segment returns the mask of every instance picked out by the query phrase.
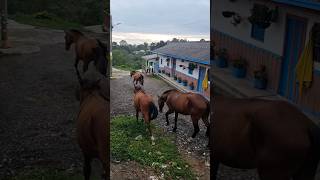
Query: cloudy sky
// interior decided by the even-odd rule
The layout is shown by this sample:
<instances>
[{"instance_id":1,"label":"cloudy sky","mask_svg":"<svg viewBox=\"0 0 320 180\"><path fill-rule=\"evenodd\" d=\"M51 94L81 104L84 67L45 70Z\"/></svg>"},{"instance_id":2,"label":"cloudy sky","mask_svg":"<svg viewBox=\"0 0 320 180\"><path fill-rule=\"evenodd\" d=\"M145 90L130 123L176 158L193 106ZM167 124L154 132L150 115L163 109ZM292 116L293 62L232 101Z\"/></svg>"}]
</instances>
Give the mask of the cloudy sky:
<instances>
[{"instance_id":1,"label":"cloudy sky","mask_svg":"<svg viewBox=\"0 0 320 180\"><path fill-rule=\"evenodd\" d=\"M202 38L209 40L210 19L210 0L111 0L111 5L112 21L115 26L113 30L113 41L119 42L121 40L126 40L128 43L137 44L145 42L156 42L162 40L170 40L175 37L180 39L199 40ZM115 25L119 23L122 24Z\"/></svg>"}]
</instances>

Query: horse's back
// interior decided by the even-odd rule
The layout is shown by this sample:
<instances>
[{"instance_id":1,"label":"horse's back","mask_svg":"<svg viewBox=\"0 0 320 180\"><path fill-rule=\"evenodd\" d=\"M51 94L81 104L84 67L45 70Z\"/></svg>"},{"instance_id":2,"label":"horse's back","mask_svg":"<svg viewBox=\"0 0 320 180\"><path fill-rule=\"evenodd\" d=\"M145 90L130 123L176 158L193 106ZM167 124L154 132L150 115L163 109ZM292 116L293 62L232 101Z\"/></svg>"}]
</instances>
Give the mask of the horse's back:
<instances>
[{"instance_id":1,"label":"horse's back","mask_svg":"<svg viewBox=\"0 0 320 180\"><path fill-rule=\"evenodd\" d=\"M78 116L77 125L77 131L78 141L81 148L83 152L89 154L93 156L98 156L101 151L106 148L107 134L109 113L108 112L109 110L107 102L101 97L95 97L91 96L93 97L88 97L81 108Z\"/></svg>"},{"instance_id":2,"label":"horse's back","mask_svg":"<svg viewBox=\"0 0 320 180\"><path fill-rule=\"evenodd\" d=\"M94 51L93 51L98 45L97 41L94 39L86 38L84 38L80 40L79 41L76 45L76 52L80 57L81 59L86 61L90 60L91 56L93 56Z\"/></svg>"}]
</instances>

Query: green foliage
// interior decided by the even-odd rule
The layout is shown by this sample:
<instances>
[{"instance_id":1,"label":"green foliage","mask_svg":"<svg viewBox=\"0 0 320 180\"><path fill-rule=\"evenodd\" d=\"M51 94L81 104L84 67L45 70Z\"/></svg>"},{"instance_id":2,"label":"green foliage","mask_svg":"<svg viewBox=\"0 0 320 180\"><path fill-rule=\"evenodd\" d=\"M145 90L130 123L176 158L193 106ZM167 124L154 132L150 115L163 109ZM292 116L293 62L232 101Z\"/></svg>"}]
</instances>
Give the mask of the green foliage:
<instances>
[{"instance_id":1,"label":"green foliage","mask_svg":"<svg viewBox=\"0 0 320 180\"><path fill-rule=\"evenodd\" d=\"M122 69L129 70L134 70L141 69L143 64L144 64L144 59L141 58L141 55L132 54L130 53L125 49L122 48L112 49L113 65L114 66Z\"/></svg>"},{"instance_id":2,"label":"green foliage","mask_svg":"<svg viewBox=\"0 0 320 180\"><path fill-rule=\"evenodd\" d=\"M105 0L62 0L27 0L29 1L23 0L9 0L8 3L8 10L10 15L14 15L19 13L29 15L40 12L48 12L49 14L53 14L58 17L66 21L74 22L79 24L86 25L93 25L102 24L103 20L103 14L108 12L109 1Z\"/></svg>"},{"instance_id":3,"label":"green foliage","mask_svg":"<svg viewBox=\"0 0 320 180\"><path fill-rule=\"evenodd\" d=\"M146 131L146 127L144 123L139 119L138 123L134 117L126 116L119 116L112 119L111 124L111 150L112 158L119 160L133 160L143 165L151 167L158 173L164 173L164 179L196 179L190 168L188 164L183 160L178 151L175 145L171 136L167 136L163 134L164 133L152 126L154 134L156 138L155 145L151 145L151 141L149 136ZM140 136L143 137L137 140L135 139Z\"/></svg>"}]
</instances>

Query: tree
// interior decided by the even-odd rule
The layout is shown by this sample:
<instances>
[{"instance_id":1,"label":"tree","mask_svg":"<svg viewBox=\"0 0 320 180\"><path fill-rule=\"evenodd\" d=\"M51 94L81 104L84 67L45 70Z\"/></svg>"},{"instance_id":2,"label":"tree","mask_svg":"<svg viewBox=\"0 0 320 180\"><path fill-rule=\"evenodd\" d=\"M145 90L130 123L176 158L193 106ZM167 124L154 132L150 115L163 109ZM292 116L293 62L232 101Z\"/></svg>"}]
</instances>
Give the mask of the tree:
<instances>
[{"instance_id":1,"label":"tree","mask_svg":"<svg viewBox=\"0 0 320 180\"><path fill-rule=\"evenodd\" d=\"M120 46L128 46L128 43L124 40L122 40L119 42Z\"/></svg>"},{"instance_id":2,"label":"tree","mask_svg":"<svg viewBox=\"0 0 320 180\"><path fill-rule=\"evenodd\" d=\"M205 39L201 39L200 42L205 42Z\"/></svg>"}]
</instances>

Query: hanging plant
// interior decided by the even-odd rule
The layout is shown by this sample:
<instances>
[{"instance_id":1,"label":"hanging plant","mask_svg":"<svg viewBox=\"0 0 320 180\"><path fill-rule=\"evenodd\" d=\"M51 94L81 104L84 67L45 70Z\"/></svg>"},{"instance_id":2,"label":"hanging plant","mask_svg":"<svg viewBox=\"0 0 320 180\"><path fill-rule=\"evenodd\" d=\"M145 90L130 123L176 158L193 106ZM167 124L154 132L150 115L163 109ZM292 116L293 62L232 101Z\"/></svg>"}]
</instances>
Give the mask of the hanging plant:
<instances>
[{"instance_id":1,"label":"hanging plant","mask_svg":"<svg viewBox=\"0 0 320 180\"><path fill-rule=\"evenodd\" d=\"M278 8L277 8L273 10L269 10L269 9L267 6L258 4L254 4L253 8L251 10L251 15L248 19L251 24L255 24L264 29L268 28L271 24L271 22L275 22L277 20L278 14Z\"/></svg>"},{"instance_id":2,"label":"hanging plant","mask_svg":"<svg viewBox=\"0 0 320 180\"><path fill-rule=\"evenodd\" d=\"M167 62L170 61L170 58L167 58L166 60Z\"/></svg>"},{"instance_id":3,"label":"hanging plant","mask_svg":"<svg viewBox=\"0 0 320 180\"><path fill-rule=\"evenodd\" d=\"M188 69L193 70L198 67L197 66L197 65L193 63L189 63L189 65Z\"/></svg>"}]
</instances>

